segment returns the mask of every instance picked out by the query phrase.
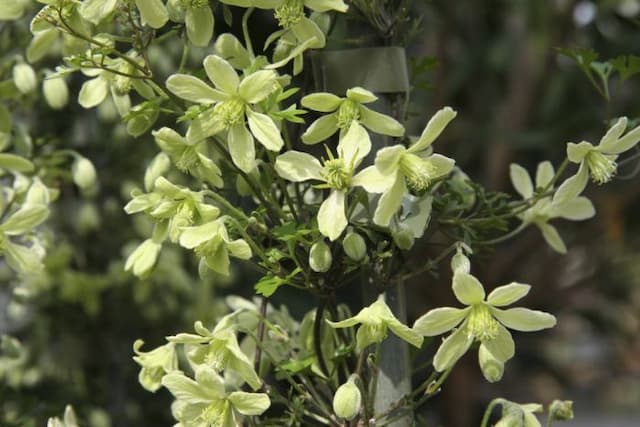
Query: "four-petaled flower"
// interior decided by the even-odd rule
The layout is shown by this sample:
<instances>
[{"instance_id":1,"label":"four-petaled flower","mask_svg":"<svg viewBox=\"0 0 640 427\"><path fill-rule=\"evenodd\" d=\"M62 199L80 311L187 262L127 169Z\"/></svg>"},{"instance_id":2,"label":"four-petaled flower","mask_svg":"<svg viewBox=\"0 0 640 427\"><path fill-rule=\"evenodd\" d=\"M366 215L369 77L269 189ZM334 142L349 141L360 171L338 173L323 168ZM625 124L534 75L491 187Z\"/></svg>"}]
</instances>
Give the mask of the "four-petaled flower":
<instances>
[{"instance_id":1,"label":"four-petaled flower","mask_svg":"<svg viewBox=\"0 0 640 427\"><path fill-rule=\"evenodd\" d=\"M373 343L381 343L386 337L389 329L400 338L418 348L422 346L423 338L418 333L398 320L386 303L383 295L380 295L376 301L369 306L362 309L356 316L337 322L327 321L330 326L334 328L343 328L350 327L360 324L356 336L356 351L360 352Z\"/></svg>"},{"instance_id":2,"label":"four-petaled flower","mask_svg":"<svg viewBox=\"0 0 640 427\"><path fill-rule=\"evenodd\" d=\"M235 427L241 424L241 419L243 415L253 416L262 414L270 407L270 397L264 393L249 393L240 391L226 392L224 380L212 368L205 366L199 366L195 373L195 381L181 373L175 372L165 375L162 380L162 385L168 389L177 400L172 407L173 416L185 427L203 427L207 426L226 427Z\"/></svg>"},{"instance_id":3,"label":"four-petaled flower","mask_svg":"<svg viewBox=\"0 0 640 427\"><path fill-rule=\"evenodd\" d=\"M441 372L451 368L476 340L480 343L480 357L484 376L490 381L496 381L501 374L497 375L495 364L503 364L514 356L515 348L513 340L506 327L520 331L536 331L552 327L557 323L555 317L549 313L522 308L513 308L505 310L499 308L513 303L524 297L531 290L529 285L514 283L498 287L485 298L485 291L478 279L469 273L467 261L454 268L453 283L453 291L458 301L468 306L464 308L443 307L434 309L417 319L413 327L416 332L425 336L437 336L458 327L439 347L433 361L434 368ZM494 363L486 363L488 355Z\"/></svg>"},{"instance_id":4,"label":"four-petaled flower","mask_svg":"<svg viewBox=\"0 0 640 427\"><path fill-rule=\"evenodd\" d=\"M316 111L331 113L320 118L313 122L301 137L303 142L307 144L314 144L329 138L339 129L346 131L354 121L359 123L374 132L381 134L397 137L404 136L405 128L395 119L370 109L362 104L371 103L379 99L371 92L358 86L347 90L345 99L330 93L313 93L302 98L301 105Z\"/></svg>"},{"instance_id":5,"label":"four-petaled flower","mask_svg":"<svg viewBox=\"0 0 640 427\"><path fill-rule=\"evenodd\" d=\"M401 206L403 196L407 193L407 187L417 193L423 193L438 178L445 176L453 169L454 160L438 154L433 154L429 149L434 140L439 136L449 122L456 116L456 112L449 107L445 107L437 112L431 119L418 140L408 148L398 145L381 149L377 153L374 166L370 166L362 171L363 176L362 185L370 193L383 193L378 203L374 217L374 223L383 226L388 226L393 216Z\"/></svg>"},{"instance_id":6,"label":"four-petaled flower","mask_svg":"<svg viewBox=\"0 0 640 427\"><path fill-rule=\"evenodd\" d=\"M585 175L589 172L594 182L601 184L608 182L615 175L617 167L616 162L618 155L634 147L640 140L640 125L622 136L627 126L627 117L621 117L617 121L608 131L596 146L586 141L583 141L577 144L573 143L567 143L567 157L571 162L580 164L580 169L578 173Z\"/></svg>"},{"instance_id":7,"label":"four-petaled flower","mask_svg":"<svg viewBox=\"0 0 640 427\"><path fill-rule=\"evenodd\" d=\"M329 158L322 163L310 154L296 151L289 151L276 158L275 169L280 176L290 181L297 182L309 180L322 181L326 183L323 187L332 189L329 197L322 202L317 215L319 231L333 241L338 238L349 223L345 213L346 195L350 187L357 185L362 185L359 175L353 176L354 171L371 149L371 142L369 136L363 127L354 122L339 143L337 149L339 157L334 158L329 152Z\"/></svg>"},{"instance_id":8,"label":"four-petaled flower","mask_svg":"<svg viewBox=\"0 0 640 427\"><path fill-rule=\"evenodd\" d=\"M234 164L244 172L250 172L255 166L255 155L254 136L266 148L273 151L279 151L284 143L277 125L269 115L257 112L251 107L269 96L277 88L276 73L270 70L261 70L250 74L241 79L228 61L216 55L209 55L204 60L204 69L214 88L198 78L190 75L176 74L169 77L167 81L167 88L179 97L192 102L205 105L205 109L198 114L191 122L186 135L188 141L197 142L223 131L228 130L228 148Z\"/></svg>"},{"instance_id":9,"label":"four-petaled flower","mask_svg":"<svg viewBox=\"0 0 640 427\"><path fill-rule=\"evenodd\" d=\"M559 253L566 253L566 247L556 228L547 222L554 218L562 218L570 220L584 220L595 216L595 210L592 203L588 198L581 196L575 191L578 184L576 178L570 178L561 185L553 196L542 196L535 204L518 215L525 225L532 223L539 228L548 244ZM539 164L537 168L534 188L532 180L527 171L522 167L516 164L510 165L510 175L512 183L517 192L526 200L534 197L534 191L549 191L553 189L552 182L555 174L554 169L550 162L546 161Z\"/></svg>"}]
</instances>

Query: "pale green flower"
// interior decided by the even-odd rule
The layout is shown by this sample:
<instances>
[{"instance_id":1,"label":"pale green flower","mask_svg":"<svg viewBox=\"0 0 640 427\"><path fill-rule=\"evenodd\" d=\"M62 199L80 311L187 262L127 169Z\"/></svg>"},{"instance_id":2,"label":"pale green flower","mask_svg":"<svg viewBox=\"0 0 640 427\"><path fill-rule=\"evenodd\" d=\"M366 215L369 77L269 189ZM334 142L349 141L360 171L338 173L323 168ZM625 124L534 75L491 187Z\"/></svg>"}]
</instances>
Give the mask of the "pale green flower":
<instances>
[{"instance_id":1,"label":"pale green flower","mask_svg":"<svg viewBox=\"0 0 640 427\"><path fill-rule=\"evenodd\" d=\"M375 111L363 105L374 102L378 99L373 93L360 87L355 87L347 90L345 98L329 93L313 93L302 98L301 103L304 107L321 112L330 113L314 121L307 129L301 137L303 142L307 144L314 144L329 138L339 129L346 131L354 121L361 124L370 130L377 133L397 137L403 136L405 131L403 126L393 118Z\"/></svg>"},{"instance_id":2,"label":"pale green flower","mask_svg":"<svg viewBox=\"0 0 640 427\"><path fill-rule=\"evenodd\" d=\"M228 235L228 232L224 223L224 218L220 218L197 226L183 228L179 240L180 245L188 249L195 249L195 253L200 257L207 267L216 272L225 275L229 275L230 255L242 259L247 259L251 258L252 254L251 248L245 240L241 239L231 240Z\"/></svg>"},{"instance_id":3,"label":"pale green flower","mask_svg":"<svg viewBox=\"0 0 640 427\"><path fill-rule=\"evenodd\" d=\"M302 23L306 18L304 9L307 8L315 12L322 12L337 11L343 13L347 11L348 7L343 0L221 0L221 2L230 5L245 7L254 7L262 9L273 9L275 17L281 27L286 28L292 28Z\"/></svg>"},{"instance_id":4,"label":"pale green flower","mask_svg":"<svg viewBox=\"0 0 640 427\"><path fill-rule=\"evenodd\" d=\"M362 404L362 396L360 390L356 384L354 376L351 376L347 382L343 384L337 389L332 402L334 413L339 417L346 420L351 420L356 417L360 411Z\"/></svg>"},{"instance_id":5,"label":"pale green flower","mask_svg":"<svg viewBox=\"0 0 640 427\"><path fill-rule=\"evenodd\" d=\"M337 148L338 157L334 158L328 151L329 157L322 163L310 154L296 151L289 151L276 158L275 169L280 176L292 182L299 182L309 180L324 181L323 187L331 189L329 197L322 202L317 215L319 231L332 241L338 238L348 223L345 211L347 191L353 186L362 184L359 175L354 176L354 171L370 151L371 143L369 136L363 127L357 123L353 123L348 131L340 141Z\"/></svg>"},{"instance_id":6,"label":"pale green flower","mask_svg":"<svg viewBox=\"0 0 640 427\"><path fill-rule=\"evenodd\" d=\"M227 392L222 378L211 368L204 366L199 366L195 373L195 381L181 373L169 373L162 379L162 383L174 396L176 400L172 408L175 417L183 427L235 427L242 425L241 420L243 415L253 416L262 414L270 407L270 397L264 393L250 393L238 391Z\"/></svg>"},{"instance_id":7,"label":"pale green flower","mask_svg":"<svg viewBox=\"0 0 640 427\"><path fill-rule=\"evenodd\" d=\"M168 21L168 14L165 6L161 0L134 0L138 10L142 19L142 23L148 25L153 28L161 28ZM123 0L84 0L80 7L80 13L83 18L96 25L100 24L101 21L111 14Z\"/></svg>"},{"instance_id":8,"label":"pale green flower","mask_svg":"<svg viewBox=\"0 0 640 427\"><path fill-rule=\"evenodd\" d=\"M181 333L167 338L171 343L187 345L187 356L191 364L195 367L205 365L212 368L217 372L232 371L245 381L252 389L257 390L261 387L262 381L254 370L253 363L242 350L238 342L235 330L239 312L233 312L220 320L212 331L207 330L199 321L195 323L196 334Z\"/></svg>"},{"instance_id":9,"label":"pale green flower","mask_svg":"<svg viewBox=\"0 0 640 427\"><path fill-rule=\"evenodd\" d=\"M140 349L144 343L142 340L136 340L133 345L133 349L136 354L132 359L141 366L139 377L139 381L142 386L149 391L154 392L158 390L161 386L162 377L166 374L173 371L178 370L178 361L174 343L169 343L158 347L148 352L142 352Z\"/></svg>"},{"instance_id":10,"label":"pale green flower","mask_svg":"<svg viewBox=\"0 0 640 427\"><path fill-rule=\"evenodd\" d=\"M209 0L174 0L168 2L169 11L174 13L170 13L170 18L179 22L184 22L188 40L196 46L205 47L209 44L213 35L215 21L213 12L211 8Z\"/></svg>"},{"instance_id":11,"label":"pale green flower","mask_svg":"<svg viewBox=\"0 0 640 427\"><path fill-rule=\"evenodd\" d=\"M640 126L636 127L623 136L627 126L627 117L621 117L617 121L608 131L596 146L588 142L584 141L577 144L573 143L567 143L567 157L571 162L580 164L581 168L579 173L586 174L588 169L593 181L599 184L607 183L615 175L617 167L616 162L618 155L633 148L640 140Z\"/></svg>"},{"instance_id":12,"label":"pale green flower","mask_svg":"<svg viewBox=\"0 0 640 427\"><path fill-rule=\"evenodd\" d=\"M130 271L137 277L144 277L153 270L162 248L162 240L158 241L156 238L149 238L142 242L127 258L125 265L125 271Z\"/></svg>"},{"instance_id":13,"label":"pale green flower","mask_svg":"<svg viewBox=\"0 0 640 427\"><path fill-rule=\"evenodd\" d=\"M71 405L67 405L65 408L63 419L56 417L49 418L47 423L47 427L79 427L76 415Z\"/></svg>"},{"instance_id":14,"label":"pale green flower","mask_svg":"<svg viewBox=\"0 0 640 427\"><path fill-rule=\"evenodd\" d=\"M0 0L0 21L10 21L18 19L22 16L27 8L31 4L31 0Z\"/></svg>"},{"instance_id":15,"label":"pale green flower","mask_svg":"<svg viewBox=\"0 0 640 427\"><path fill-rule=\"evenodd\" d=\"M467 272L468 262L459 261L465 256L458 252L453 279L453 291L458 301L468 307L462 308L444 307L431 310L416 320L413 329L418 333L425 336L437 336L454 329L453 333L441 343L433 361L434 368L441 372L451 368L476 340L480 345L480 360L484 376L490 381L496 381L501 375L499 363L504 363L513 357L515 350L513 339L506 327L520 331L536 331L552 327L557 323L555 317L548 313L522 308L513 308L505 310L499 308L513 303L524 297L531 290L529 285L514 283L498 287L485 298L485 291L478 279ZM483 352L488 352L494 359L494 363L487 363L487 355Z\"/></svg>"},{"instance_id":16,"label":"pale green flower","mask_svg":"<svg viewBox=\"0 0 640 427\"><path fill-rule=\"evenodd\" d=\"M401 206L403 197L407 192L407 188L417 193L421 193L428 189L435 180L446 175L453 169L454 160L438 154L432 154L429 149L431 145L457 113L449 107L445 107L437 112L428 123L419 139L408 148L401 145L386 147L378 151L374 165L363 170L362 186L369 192L376 193L383 193L378 203L374 217L374 223L383 226L388 226L392 218Z\"/></svg>"},{"instance_id":17,"label":"pale green flower","mask_svg":"<svg viewBox=\"0 0 640 427\"><path fill-rule=\"evenodd\" d=\"M502 400L502 417L495 425L495 427L541 427L541 425L534 413L543 411L543 406L535 403L524 404L520 404L510 401Z\"/></svg>"},{"instance_id":18,"label":"pale green flower","mask_svg":"<svg viewBox=\"0 0 640 427\"><path fill-rule=\"evenodd\" d=\"M595 214L595 210L591 201L587 198L579 195L575 191L580 184L575 178L570 178L561 185L552 197L548 196L540 199L532 206L518 215L524 224L534 224L539 228L548 244L559 253L566 253L566 247L556 228L547 222L552 219L559 218L578 221L592 218ZM555 174L554 168L550 162L546 161L538 164L535 181L535 189L531 178L524 168L516 164L510 164L510 175L512 183L517 192L526 200L534 197L534 192L542 190L549 191L553 190L551 183Z\"/></svg>"},{"instance_id":19,"label":"pale green flower","mask_svg":"<svg viewBox=\"0 0 640 427\"><path fill-rule=\"evenodd\" d=\"M223 182L221 176L221 172L217 165L206 155L206 147L204 143L192 143L172 129L167 127L164 127L160 129L152 132L156 142L163 151L168 154L173 163L180 171L191 174L195 177L204 180L217 187L223 187Z\"/></svg>"},{"instance_id":20,"label":"pale green flower","mask_svg":"<svg viewBox=\"0 0 640 427\"><path fill-rule=\"evenodd\" d=\"M209 55L204 60L204 67L208 77L216 88L213 88L201 80L191 75L177 74L170 76L167 81L167 88L182 99L207 106L191 123L186 136L188 141L195 143L226 130L228 134L228 146L234 164L243 171L249 172L256 166L255 155L254 136L266 148L272 151L279 151L284 143L277 125L269 115L254 111L254 105L262 101L277 88L276 73L270 70L260 70L248 75L241 79L228 61L216 55Z\"/></svg>"},{"instance_id":21,"label":"pale green flower","mask_svg":"<svg viewBox=\"0 0 640 427\"><path fill-rule=\"evenodd\" d=\"M373 343L381 343L386 337L389 329L400 338L418 348L422 345L423 339L418 333L398 320L394 315L386 303L383 295L380 295L376 301L369 306L362 309L356 316L338 322L326 321L332 328L345 328L360 325L356 334L356 352L360 352Z\"/></svg>"}]
</instances>

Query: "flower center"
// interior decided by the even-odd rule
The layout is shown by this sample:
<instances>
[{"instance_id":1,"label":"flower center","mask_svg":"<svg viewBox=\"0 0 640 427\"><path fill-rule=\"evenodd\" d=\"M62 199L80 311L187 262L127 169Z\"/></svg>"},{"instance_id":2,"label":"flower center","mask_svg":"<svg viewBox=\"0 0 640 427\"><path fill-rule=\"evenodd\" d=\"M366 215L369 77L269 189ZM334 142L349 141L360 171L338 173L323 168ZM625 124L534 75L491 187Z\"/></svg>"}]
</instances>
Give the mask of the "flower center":
<instances>
[{"instance_id":1,"label":"flower center","mask_svg":"<svg viewBox=\"0 0 640 427\"><path fill-rule=\"evenodd\" d=\"M205 358L205 362L212 367L215 371L220 372L229 366L229 364L231 357L231 353L227 349L227 343L225 339L214 338L209 345L209 349Z\"/></svg>"},{"instance_id":2,"label":"flower center","mask_svg":"<svg viewBox=\"0 0 640 427\"><path fill-rule=\"evenodd\" d=\"M284 0L280 6L275 9L275 16L279 23L281 27L288 28L299 23L304 15L304 4L303 0Z\"/></svg>"},{"instance_id":3,"label":"flower center","mask_svg":"<svg viewBox=\"0 0 640 427\"><path fill-rule=\"evenodd\" d=\"M196 168L200 164L200 159L196 151L193 147L189 147L184 149L178 158L175 163L178 169L183 172L189 172Z\"/></svg>"},{"instance_id":4,"label":"flower center","mask_svg":"<svg viewBox=\"0 0 640 427\"><path fill-rule=\"evenodd\" d=\"M405 176L408 187L415 192L419 193L427 189L431 184L436 175L436 171L434 166L429 160L420 158L414 154L406 153L400 159L399 165L401 173Z\"/></svg>"},{"instance_id":5,"label":"flower center","mask_svg":"<svg viewBox=\"0 0 640 427\"><path fill-rule=\"evenodd\" d=\"M360 117L360 110L359 105L357 102L350 99L346 99L346 100L342 102L338 110L338 128L348 128L353 121L357 121Z\"/></svg>"},{"instance_id":6,"label":"flower center","mask_svg":"<svg viewBox=\"0 0 640 427\"><path fill-rule=\"evenodd\" d=\"M242 122L244 118L245 108L245 103L238 97L229 99L217 104L214 108L213 112L223 123L226 128L236 125Z\"/></svg>"},{"instance_id":7,"label":"flower center","mask_svg":"<svg viewBox=\"0 0 640 427\"><path fill-rule=\"evenodd\" d=\"M208 427L220 427L228 425L228 419L230 416L230 408L229 401L220 399L221 400L216 400L209 404L201 413L199 417L205 424Z\"/></svg>"},{"instance_id":8,"label":"flower center","mask_svg":"<svg viewBox=\"0 0 640 427\"><path fill-rule=\"evenodd\" d=\"M499 325L490 312L489 308L484 304L474 305L469 316L467 326L469 335L480 341L490 340L497 337Z\"/></svg>"},{"instance_id":9,"label":"flower center","mask_svg":"<svg viewBox=\"0 0 640 427\"><path fill-rule=\"evenodd\" d=\"M351 181L352 173L346 166L343 159L339 158L331 159L324 162L324 168L322 174L329 187L339 190L344 190L348 189Z\"/></svg>"},{"instance_id":10,"label":"flower center","mask_svg":"<svg viewBox=\"0 0 640 427\"><path fill-rule=\"evenodd\" d=\"M598 184L602 184L608 182L616 174L617 165L615 161L596 150L591 150L586 156L586 161L592 176L593 181Z\"/></svg>"}]
</instances>

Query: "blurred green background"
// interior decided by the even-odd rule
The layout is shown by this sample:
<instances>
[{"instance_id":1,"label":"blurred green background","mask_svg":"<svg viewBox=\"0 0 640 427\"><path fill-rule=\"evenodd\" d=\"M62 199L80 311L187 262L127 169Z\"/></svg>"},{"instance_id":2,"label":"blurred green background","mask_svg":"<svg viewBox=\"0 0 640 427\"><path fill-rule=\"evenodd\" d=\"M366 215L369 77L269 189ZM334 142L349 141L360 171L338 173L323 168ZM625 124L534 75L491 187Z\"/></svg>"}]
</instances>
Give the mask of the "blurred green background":
<instances>
[{"instance_id":1,"label":"blurred green background","mask_svg":"<svg viewBox=\"0 0 640 427\"><path fill-rule=\"evenodd\" d=\"M38 280L17 283L5 266L0 266L0 333L19 337L25 350L17 360L0 354L0 426L42 426L48 417L61 414L66 403L73 404L82 422L92 427L172 425L168 392L148 393L137 384L138 369L132 359L132 341L142 337L148 348L162 343L163 336L190 329L195 319L211 322L223 312L224 296L230 293L251 296L253 282L244 279L248 273L236 267L231 281L216 277L198 278L196 261L175 247L164 250L156 271L142 282L123 272L124 255L149 233L149 224L122 211L132 188L140 185L146 166L158 149L150 136L130 138L110 105L87 111L73 103L58 114L35 102L29 113L21 112L21 119L34 135L34 151L44 153L56 147L73 147L96 163L101 186L95 194L80 196L71 185L64 186L51 221L51 252L47 260L48 276ZM454 158L466 173L492 190L512 192L508 176L509 163L517 162L531 170L545 158L559 164L564 157L566 142L597 141L605 131L607 119L623 115L640 118L639 76L611 80L612 100L605 102L573 60L559 53L557 47L588 47L598 52L601 60L640 53L640 1L502 0L415 1L409 3L412 17L423 16L407 51L415 86L410 107L414 133L442 105L452 105L459 115L439 142L438 150ZM637 210L640 206L639 161L623 163L614 182L604 188L590 186L588 192L599 213L595 219L580 223L562 223L558 226L571 251L561 258L549 249L536 229L483 255L475 271L489 288L515 280L534 285L527 306L556 313L560 324L549 332L516 335L518 352L499 384L486 384L471 353L462 359L440 394L423 409L432 426L462 427L477 425L485 406L493 398L501 395L518 402L550 402L553 398L574 399L577 420L567 426L640 426L640 240ZM449 274L445 265L438 277L426 275L408 283L410 321L432 307L455 304L449 290ZM0 23L0 54L19 53L29 39L28 20L16 24ZM165 43L151 51L161 76L176 70L182 46ZM251 23L258 33L268 34L275 24L259 14ZM413 252L409 261L416 263L438 252L427 246ZM298 304L296 293L289 293L275 303ZM71 94L77 94L83 78L74 76ZM194 51L192 64L195 68L203 51ZM0 71L5 78L9 68L0 64ZM343 42L337 34L329 45ZM50 68L58 63L55 56L50 58Z\"/></svg>"}]
</instances>

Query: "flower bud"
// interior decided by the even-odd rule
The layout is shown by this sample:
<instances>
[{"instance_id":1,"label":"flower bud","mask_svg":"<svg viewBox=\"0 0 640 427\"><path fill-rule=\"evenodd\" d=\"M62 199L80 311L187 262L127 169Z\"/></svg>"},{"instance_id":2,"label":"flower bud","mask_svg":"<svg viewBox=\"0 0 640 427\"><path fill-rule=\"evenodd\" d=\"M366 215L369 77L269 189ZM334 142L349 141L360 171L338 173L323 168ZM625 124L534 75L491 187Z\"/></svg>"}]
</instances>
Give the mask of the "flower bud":
<instances>
[{"instance_id":1,"label":"flower bud","mask_svg":"<svg viewBox=\"0 0 640 427\"><path fill-rule=\"evenodd\" d=\"M504 363L494 357L492 353L486 349L485 345L480 345L478 354L479 358L479 364L482 372L485 379L491 383L494 383L498 381L502 378L504 371Z\"/></svg>"},{"instance_id":2,"label":"flower bud","mask_svg":"<svg viewBox=\"0 0 640 427\"><path fill-rule=\"evenodd\" d=\"M367 248L365 241L363 237L357 233L353 232L349 232L344 238L342 243L344 251L348 257L355 261L360 261L365 257Z\"/></svg>"},{"instance_id":3,"label":"flower bud","mask_svg":"<svg viewBox=\"0 0 640 427\"><path fill-rule=\"evenodd\" d=\"M13 66L12 75L14 83L17 88L22 94L26 94L36 89L37 83L37 78L35 72L32 67L28 64L20 62Z\"/></svg>"},{"instance_id":4,"label":"flower bud","mask_svg":"<svg viewBox=\"0 0 640 427\"><path fill-rule=\"evenodd\" d=\"M334 395L333 404L333 409L336 415L342 419L351 420L356 417L360 410L362 402L361 392L351 377L347 382L339 387Z\"/></svg>"},{"instance_id":5,"label":"flower bud","mask_svg":"<svg viewBox=\"0 0 640 427\"><path fill-rule=\"evenodd\" d=\"M96 181L96 171L91 161L84 157L77 155L72 165L71 171L73 180L74 182L80 189L85 190L89 189L95 185Z\"/></svg>"},{"instance_id":6,"label":"flower bud","mask_svg":"<svg viewBox=\"0 0 640 427\"><path fill-rule=\"evenodd\" d=\"M328 271L331 266L332 262L332 256L331 251L329 247L324 241L325 240L320 240L312 245L309 255L309 265L313 271L322 273Z\"/></svg>"},{"instance_id":7,"label":"flower bud","mask_svg":"<svg viewBox=\"0 0 640 427\"><path fill-rule=\"evenodd\" d=\"M573 401L565 400L567 401L555 400L549 405L549 410L550 416L552 420L558 420L562 421L574 419L573 406Z\"/></svg>"},{"instance_id":8,"label":"flower bud","mask_svg":"<svg viewBox=\"0 0 640 427\"><path fill-rule=\"evenodd\" d=\"M465 273L470 273L470 261L464 253L461 247L458 247L456 254L452 257L451 262L451 268L454 273L458 272Z\"/></svg>"},{"instance_id":9,"label":"flower bud","mask_svg":"<svg viewBox=\"0 0 640 427\"><path fill-rule=\"evenodd\" d=\"M415 239L412 233L408 230L403 229L393 233L393 238L394 242L399 249L405 250L409 250L413 246Z\"/></svg>"},{"instance_id":10,"label":"flower bud","mask_svg":"<svg viewBox=\"0 0 640 427\"><path fill-rule=\"evenodd\" d=\"M54 78L48 78L43 81L43 94L48 105L53 109L57 110L61 109L67 105L69 95L68 88L63 77L56 77Z\"/></svg>"}]
</instances>

